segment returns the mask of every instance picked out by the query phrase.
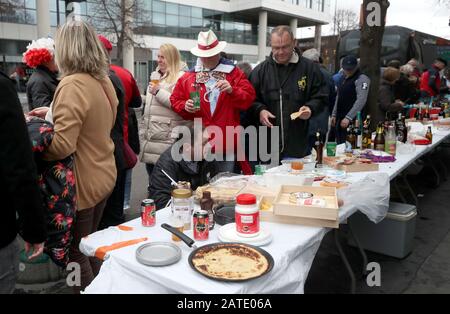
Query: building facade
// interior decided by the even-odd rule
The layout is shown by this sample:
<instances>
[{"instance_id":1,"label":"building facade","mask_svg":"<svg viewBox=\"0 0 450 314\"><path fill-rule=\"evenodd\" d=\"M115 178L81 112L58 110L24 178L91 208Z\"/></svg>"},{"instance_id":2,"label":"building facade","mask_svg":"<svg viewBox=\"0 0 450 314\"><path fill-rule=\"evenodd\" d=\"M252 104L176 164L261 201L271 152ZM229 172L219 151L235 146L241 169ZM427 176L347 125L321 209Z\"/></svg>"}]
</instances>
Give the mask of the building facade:
<instances>
[{"instance_id":1,"label":"building facade","mask_svg":"<svg viewBox=\"0 0 450 314\"><path fill-rule=\"evenodd\" d=\"M268 34L275 25L290 25L293 29L316 26L316 42L321 36L321 26L330 22L330 0L169 0L165 1L153 0L140 0L139 12L135 12L134 30L136 41L140 43L131 55L124 54L124 63L135 64L133 70L142 88L146 86L150 72L155 68L157 51L161 44L169 42L179 48L184 59L190 67L196 62L195 58L188 52L196 43L198 32L213 28L220 39L229 42L226 52L234 61L245 61L255 64L263 60L270 52ZM91 1L77 1L71 4L67 1L55 0L0 0L0 63L7 72L11 72L21 61L21 56L29 42L36 38L54 34L57 25L65 22L67 5L84 19L94 21L92 18L94 6ZM11 3L15 5L12 10Z\"/></svg>"},{"instance_id":2,"label":"building facade","mask_svg":"<svg viewBox=\"0 0 450 314\"><path fill-rule=\"evenodd\" d=\"M337 46L339 38L337 35L333 35L329 36L323 36L321 40L321 56L323 60L323 64L331 73L335 73L338 69L336 63L337 50ZM315 42L314 38L304 38L298 40L298 45L301 51L305 51L315 47Z\"/></svg>"}]
</instances>

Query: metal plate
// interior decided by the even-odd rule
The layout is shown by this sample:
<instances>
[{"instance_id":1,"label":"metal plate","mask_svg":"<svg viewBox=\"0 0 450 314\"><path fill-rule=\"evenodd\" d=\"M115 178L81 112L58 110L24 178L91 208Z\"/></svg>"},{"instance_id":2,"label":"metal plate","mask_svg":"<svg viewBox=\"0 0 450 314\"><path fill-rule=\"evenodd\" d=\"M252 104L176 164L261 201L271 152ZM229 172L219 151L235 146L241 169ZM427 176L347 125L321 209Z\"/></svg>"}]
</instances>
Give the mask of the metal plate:
<instances>
[{"instance_id":1,"label":"metal plate","mask_svg":"<svg viewBox=\"0 0 450 314\"><path fill-rule=\"evenodd\" d=\"M274 267L274 260L272 256L266 251L258 247L250 245L239 243L216 243L203 246L195 250L190 254L189 259L189 263L192 269L203 276L216 281L227 282L244 282L256 279L262 277L266 275L272 271ZM247 247L258 251L261 255L265 257L268 263L268 267L266 271L261 275L246 279L230 279L213 277L203 273L198 270L193 263L193 259L195 258L196 254L203 250L211 248L216 249L231 247L237 247L235 246L243 247Z\"/></svg>"},{"instance_id":2,"label":"metal plate","mask_svg":"<svg viewBox=\"0 0 450 314\"><path fill-rule=\"evenodd\" d=\"M157 242L145 244L139 247L136 252L136 258L138 262L144 265L148 266L159 267L168 266L176 263L180 261L182 256L181 249L173 243L165 242Z\"/></svg>"}]
</instances>

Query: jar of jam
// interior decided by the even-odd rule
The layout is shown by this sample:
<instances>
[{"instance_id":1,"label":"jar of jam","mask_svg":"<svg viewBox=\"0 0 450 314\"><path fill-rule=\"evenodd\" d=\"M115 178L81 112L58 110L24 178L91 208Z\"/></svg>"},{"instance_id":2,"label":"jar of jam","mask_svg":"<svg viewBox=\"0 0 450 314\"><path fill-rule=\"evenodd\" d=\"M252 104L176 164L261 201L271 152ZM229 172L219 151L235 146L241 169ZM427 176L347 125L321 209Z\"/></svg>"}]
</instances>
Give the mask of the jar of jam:
<instances>
[{"instance_id":1,"label":"jar of jam","mask_svg":"<svg viewBox=\"0 0 450 314\"><path fill-rule=\"evenodd\" d=\"M242 194L237 197L235 211L236 219L237 234L242 237L248 238L257 237L260 233L260 214L259 209L257 205L257 200L255 195L251 194Z\"/></svg>"}]
</instances>

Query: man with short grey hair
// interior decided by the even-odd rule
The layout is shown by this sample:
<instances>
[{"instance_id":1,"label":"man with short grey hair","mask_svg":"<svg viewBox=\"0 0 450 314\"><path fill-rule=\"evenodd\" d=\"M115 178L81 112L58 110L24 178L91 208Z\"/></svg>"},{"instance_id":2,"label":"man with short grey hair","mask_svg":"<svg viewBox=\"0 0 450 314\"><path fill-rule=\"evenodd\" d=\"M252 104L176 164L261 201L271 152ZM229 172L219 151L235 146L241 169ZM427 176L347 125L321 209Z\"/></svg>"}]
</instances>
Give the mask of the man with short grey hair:
<instances>
[{"instance_id":1,"label":"man with short grey hair","mask_svg":"<svg viewBox=\"0 0 450 314\"><path fill-rule=\"evenodd\" d=\"M313 48L311 49L309 49L303 52L303 57L310 60L315 63L317 64L320 63L320 54L317 49Z\"/></svg>"},{"instance_id":2,"label":"man with short grey hair","mask_svg":"<svg viewBox=\"0 0 450 314\"><path fill-rule=\"evenodd\" d=\"M256 67L250 76L251 81L257 92L257 97L251 109L254 119L264 126L271 128L275 126L280 127L280 140L279 147L270 147L270 141L267 142L272 151L278 149L282 159L295 158L302 158L308 154L308 128L311 117L321 112L328 97L327 86L324 81L318 65L302 57L300 50L296 46L296 40L289 26L278 26L272 31L271 38L272 53L270 57ZM268 139L272 138L269 133Z\"/></svg>"}]
</instances>

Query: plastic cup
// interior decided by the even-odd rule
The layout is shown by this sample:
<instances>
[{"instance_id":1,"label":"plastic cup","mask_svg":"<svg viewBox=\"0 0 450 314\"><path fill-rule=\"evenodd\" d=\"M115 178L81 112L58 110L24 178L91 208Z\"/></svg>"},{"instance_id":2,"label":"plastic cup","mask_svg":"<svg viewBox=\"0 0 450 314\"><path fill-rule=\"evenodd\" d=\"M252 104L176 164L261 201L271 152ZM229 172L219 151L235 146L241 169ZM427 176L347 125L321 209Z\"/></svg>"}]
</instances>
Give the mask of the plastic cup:
<instances>
[{"instance_id":1,"label":"plastic cup","mask_svg":"<svg viewBox=\"0 0 450 314\"><path fill-rule=\"evenodd\" d=\"M332 143L328 143L327 146L327 156L330 157L334 157L336 156L337 148L337 143L333 142Z\"/></svg>"},{"instance_id":2,"label":"plastic cup","mask_svg":"<svg viewBox=\"0 0 450 314\"><path fill-rule=\"evenodd\" d=\"M181 217L172 217L171 221L171 225L176 229L182 233L184 232L184 223ZM172 241L177 242L181 242L182 240L178 237L176 235L172 234Z\"/></svg>"},{"instance_id":3,"label":"plastic cup","mask_svg":"<svg viewBox=\"0 0 450 314\"><path fill-rule=\"evenodd\" d=\"M293 161L291 164L291 169L294 171L300 171L304 170L304 163L300 161Z\"/></svg>"},{"instance_id":4,"label":"plastic cup","mask_svg":"<svg viewBox=\"0 0 450 314\"><path fill-rule=\"evenodd\" d=\"M266 172L267 168L265 165L258 165L256 166L255 167L255 175L262 176Z\"/></svg>"},{"instance_id":5,"label":"plastic cup","mask_svg":"<svg viewBox=\"0 0 450 314\"><path fill-rule=\"evenodd\" d=\"M194 109L199 110L201 106L200 98L200 94L197 90L196 92L191 92L190 94L190 98L194 103Z\"/></svg>"}]
</instances>

